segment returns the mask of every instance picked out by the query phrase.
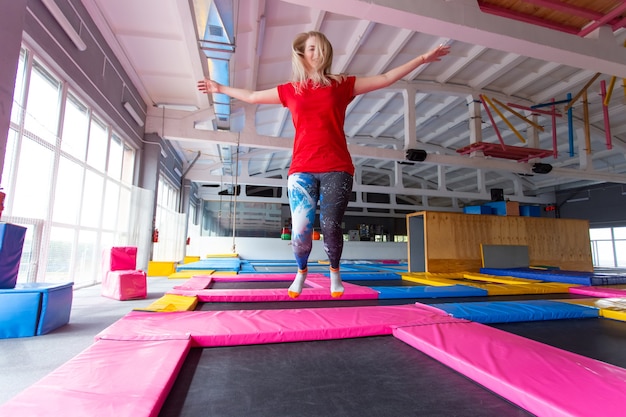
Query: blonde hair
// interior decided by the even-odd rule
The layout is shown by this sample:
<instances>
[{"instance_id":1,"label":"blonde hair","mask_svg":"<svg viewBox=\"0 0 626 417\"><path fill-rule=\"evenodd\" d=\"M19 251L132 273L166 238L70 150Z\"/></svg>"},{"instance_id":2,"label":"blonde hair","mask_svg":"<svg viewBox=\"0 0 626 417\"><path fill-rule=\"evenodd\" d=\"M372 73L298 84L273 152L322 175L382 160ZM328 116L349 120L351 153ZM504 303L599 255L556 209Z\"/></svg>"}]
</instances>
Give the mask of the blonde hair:
<instances>
[{"instance_id":1,"label":"blonde hair","mask_svg":"<svg viewBox=\"0 0 626 417\"><path fill-rule=\"evenodd\" d=\"M310 79L313 88L317 88L321 86L329 86L333 80L342 81L344 77L331 74L330 71L332 65L333 53L332 45L323 33L315 31L309 31L297 35L294 39L292 45L292 66L293 74L292 83L298 95L302 92L302 88ZM304 56L306 43L309 38L314 38L315 45L320 57L318 65L313 73L307 73L304 63Z\"/></svg>"}]
</instances>

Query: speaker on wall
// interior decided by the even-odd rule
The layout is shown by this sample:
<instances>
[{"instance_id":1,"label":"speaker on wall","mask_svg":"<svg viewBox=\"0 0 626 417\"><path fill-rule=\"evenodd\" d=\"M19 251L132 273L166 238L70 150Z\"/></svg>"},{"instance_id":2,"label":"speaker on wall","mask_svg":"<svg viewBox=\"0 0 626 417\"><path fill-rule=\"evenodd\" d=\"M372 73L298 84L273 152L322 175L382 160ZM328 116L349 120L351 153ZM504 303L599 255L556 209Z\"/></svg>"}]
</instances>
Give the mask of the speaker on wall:
<instances>
[{"instance_id":1,"label":"speaker on wall","mask_svg":"<svg viewBox=\"0 0 626 417\"><path fill-rule=\"evenodd\" d=\"M504 194L503 189L499 188L493 188L490 190L491 194L491 200L494 201L504 201Z\"/></svg>"}]
</instances>

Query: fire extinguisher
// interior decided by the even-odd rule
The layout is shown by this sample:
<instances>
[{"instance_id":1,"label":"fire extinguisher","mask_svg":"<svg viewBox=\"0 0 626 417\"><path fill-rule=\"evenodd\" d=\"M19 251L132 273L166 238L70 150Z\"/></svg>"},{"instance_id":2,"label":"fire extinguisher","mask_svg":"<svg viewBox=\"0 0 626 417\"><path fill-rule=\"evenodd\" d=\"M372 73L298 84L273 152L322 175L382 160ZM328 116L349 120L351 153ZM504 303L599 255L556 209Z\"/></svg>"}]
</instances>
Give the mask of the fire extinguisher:
<instances>
[{"instance_id":1,"label":"fire extinguisher","mask_svg":"<svg viewBox=\"0 0 626 417\"><path fill-rule=\"evenodd\" d=\"M159 241L159 232L157 228L156 227L153 231L152 238L152 242L154 243L158 243Z\"/></svg>"},{"instance_id":2,"label":"fire extinguisher","mask_svg":"<svg viewBox=\"0 0 626 417\"><path fill-rule=\"evenodd\" d=\"M186 241L186 245L190 245L190 237L187 237Z\"/></svg>"}]
</instances>

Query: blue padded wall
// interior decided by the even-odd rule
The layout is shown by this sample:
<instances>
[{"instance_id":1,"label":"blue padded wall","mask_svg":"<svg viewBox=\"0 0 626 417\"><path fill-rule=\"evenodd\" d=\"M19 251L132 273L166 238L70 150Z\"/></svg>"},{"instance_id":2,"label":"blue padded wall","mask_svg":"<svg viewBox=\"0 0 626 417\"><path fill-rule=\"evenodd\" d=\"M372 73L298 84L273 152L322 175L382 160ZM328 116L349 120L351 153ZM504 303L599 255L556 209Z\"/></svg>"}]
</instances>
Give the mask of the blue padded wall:
<instances>
[{"instance_id":1,"label":"blue padded wall","mask_svg":"<svg viewBox=\"0 0 626 417\"><path fill-rule=\"evenodd\" d=\"M25 236L26 228L8 223L0 223L0 289L7 289L14 288L16 284Z\"/></svg>"}]
</instances>

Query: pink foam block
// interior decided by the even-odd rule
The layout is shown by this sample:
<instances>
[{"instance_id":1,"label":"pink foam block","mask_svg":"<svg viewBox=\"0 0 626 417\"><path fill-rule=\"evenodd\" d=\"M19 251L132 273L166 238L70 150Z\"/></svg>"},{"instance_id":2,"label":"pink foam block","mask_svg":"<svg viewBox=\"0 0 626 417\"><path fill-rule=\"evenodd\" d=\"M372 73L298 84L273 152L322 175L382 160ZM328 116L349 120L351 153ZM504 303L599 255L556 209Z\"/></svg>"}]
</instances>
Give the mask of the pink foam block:
<instances>
[{"instance_id":1,"label":"pink foam block","mask_svg":"<svg viewBox=\"0 0 626 417\"><path fill-rule=\"evenodd\" d=\"M344 282L344 294L339 298L332 298L330 290L330 281L327 277L323 276L308 276L305 282L305 286L299 296L294 299L289 297L287 289L283 288L241 289L192 289L176 287L167 292L170 294L190 296L197 296L199 301L204 302L253 302L315 300L352 300L377 299L379 295L378 292L368 287L360 286Z\"/></svg>"},{"instance_id":2,"label":"pink foam block","mask_svg":"<svg viewBox=\"0 0 626 417\"><path fill-rule=\"evenodd\" d=\"M398 328L393 331L395 336L532 413L544 417L562 417L567 416L588 417L624 415L624 405L626 401L626 370L621 368L569 352L477 323L445 323L433 326L417 326Z\"/></svg>"},{"instance_id":3,"label":"pink foam block","mask_svg":"<svg viewBox=\"0 0 626 417\"><path fill-rule=\"evenodd\" d=\"M104 274L101 290L101 295L110 298L118 300L143 299L147 297L147 289L146 272L135 270L119 270L117 271L109 271Z\"/></svg>"},{"instance_id":4,"label":"pink foam block","mask_svg":"<svg viewBox=\"0 0 626 417\"><path fill-rule=\"evenodd\" d=\"M112 247L104 250L103 249L101 266L103 271L130 270L136 270L137 247Z\"/></svg>"},{"instance_id":5,"label":"pink foam block","mask_svg":"<svg viewBox=\"0 0 626 417\"><path fill-rule=\"evenodd\" d=\"M48 417L52 416L75 417L157 417L183 362L187 355L191 341L186 340L137 341L114 341L100 340L90 347L0 407L0 416Z\"/></svg>"},{"instance_id":6,"label":"pink foam block","mask_svg":"<svg viewBox=\"0 0 626 417\"><path fill-rule=\"evenodd\" d=\"M435 312L412 305L404 306L379 306L307 309L220 311L175 312L164 314L158 314L134 311L128 314L98 335L97 339L134 340L157 340L169 338L183 338L191 337L195 346L226 346L336 339L384 335L390 335L394 326L455 322L462 321L441 313Z\"/></svg>"},{"instance_id":7,"label":"pink foam block","mask_svg":"<svg viewBox=\"0 0 626 417\"><path fill-rule=\"evenodd\" d=\"M571 293L590 296L593 297L606 297L613 298L626 297L626 289L610 288L599 287L589 286L580 286L578 287L570 287L569 292Z\"/></svg>"}]
</instances>

